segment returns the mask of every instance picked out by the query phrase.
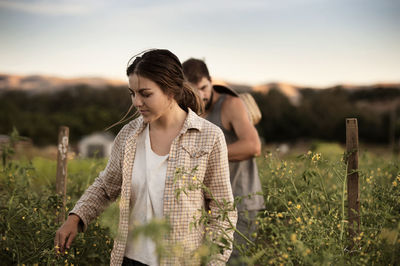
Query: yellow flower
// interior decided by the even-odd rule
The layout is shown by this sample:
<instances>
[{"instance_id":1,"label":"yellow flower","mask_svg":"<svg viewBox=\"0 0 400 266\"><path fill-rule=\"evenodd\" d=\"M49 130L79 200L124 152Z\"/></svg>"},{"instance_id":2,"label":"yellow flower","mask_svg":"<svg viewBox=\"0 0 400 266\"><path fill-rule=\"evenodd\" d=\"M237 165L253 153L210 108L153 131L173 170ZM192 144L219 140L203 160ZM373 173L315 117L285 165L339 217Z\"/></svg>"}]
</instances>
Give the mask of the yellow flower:
<instances>
[{"instance_id":1,"label":"yellow flower","mask_svg":"<svg viewBox=\"0 0 400 266\"><path fill-rule=\"evenodd\" d=\"M282 213L278 213L277 216L277 217L282 218L283 218L283 217Z\"/></svg>"},{"instance_id":2,"label":"yellow flower","mask_svg":"<svg viewBox=\"0 0 400 266\"><path fill-rule=\"evenodd\" d=\"M32 209L34 210L35 213L37 210L37 208Z\"/></svg>"},{"instance_id":3,"label":"yellow flower","mask_svg":"<svg viewBox=\"0 0 400 266\"><path fill-rule=\"evenodd\" d=\"M95 244L94 242L93 247L96 247L96 243Z\"/></svg>"},{"instance_id":4,"label":"yellow flower","mask_svg":"<svg viewBox=\"0 0 400 266\"><path fill-rule=\"evenodd\" d=\"M311 250L307 248L306 250L306 254L310 254L311 252Z\"/></svg>"},{"instance_id":5,"label":"yellow flower","mask_svg":"<svg viewBox=\"0 0 400 266\"><path fill-rule=\"evenodd\" d=\"M281 256L286 259L289 257L287 253L285 253Z\"/></svg>"},{"instance_id":6,"label":"yellow flower","mask_svg":"<svg viewBox=\"0 0 400 266\"><path fill-rule=\"evenodd\" d=\"M315 162L316 162L320 159L321 155L322 154L317 153L312 156L312 161Z\"/></svg>"},{"instance_id":7,"label":"yellow flower","mask_svg":"<svg viewBox=\"0 0 400 266\"><path fill-rule=\"evenodd\" d=\"M289 207L292 203L291 201L288 201L288 202Z\"/></svg>"},{"instance_id":8,"label":"yellow flower","mask_svg":"<svg viewBox=\"0 0 400 266\"><path fill-rule=\"evenodd\" d=\"M209 209L208 214L211 214L211 210L210 211Z\"/></svg>"},{"instance_id":9,"label":"yellow flower","mask_svg":"<svg viewBox=\"0 0 400 266\"><path fill-rule=\"evenodd\" d=\"M25 220L25 216L23 216L22 219Z\"/></svg>"},{"instance_id":10,"label":"yellow flower","mask_svg":"<svg viewBox=\"0 0 400 266\"><path fill-rule=\"evenodd\" d=\"M396 187L397 186L397 182L395 181L392 182L393 187Z\"/></svg>"},{"instance_id":11,"label":"yellow flower","mask_svg":"<svg viewBox=\"0 0 400 266\"><path fill-rule=\"evenodd\" d=\"M296 207L297 209L301 209L301 205L299 204L297 204Z\"/></svg>"},{"instance_id":12,"label":"yellow flower","mask_svg":"<svg viewBox=\"0 0 400 266\"><path fill-rule=\"evenodd\" d=\"M302 222L302 219L299 217L298 218L297 216L296 221L300 223Z\"/></svg>"},{"instance_id":13,"label":"yellow flower","mask_svg":"<svg viewBox=\"0 0 400 266\"><path fill-rule=\"evenodd\" d=\"M290 237L290 239L292 242L296 242L297 241L297 237L296 234L292 233Z\"/></svg>"},{"instance_id":14,"label":"yellow flower","mask_svg":"<svg viewBox=\"0 0 400 266\"><path fill-rule=\"evenodd\" d=\"M195 181L196 181L197 177L196 179L196 176L193 176L192 180Z\"/></svg>"}]
</instances>

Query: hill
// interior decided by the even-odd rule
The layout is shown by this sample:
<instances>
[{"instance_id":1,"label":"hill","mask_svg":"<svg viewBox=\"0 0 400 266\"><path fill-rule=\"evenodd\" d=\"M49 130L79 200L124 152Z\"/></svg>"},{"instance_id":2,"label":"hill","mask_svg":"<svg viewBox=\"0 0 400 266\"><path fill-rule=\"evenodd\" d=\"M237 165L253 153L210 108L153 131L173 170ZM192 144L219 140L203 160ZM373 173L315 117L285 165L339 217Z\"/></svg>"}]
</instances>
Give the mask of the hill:
<instances>
[{"instance_id":1,"label":"hill","mask_svg":"<svg viewBox=\"0 0 400 266\"><path fill-rule=\"evenodd\" d=\"M66 88L77 87L75 86L85 85L92 88L99 89L103 89L110 86L126 86L126 82L96 77L68 78L55 77L51 76L35 75L30 75L24 76L18 75L0 74L0 91L9 90L19 90L31 92L31 93L44 92L44 93L58 91Z\"/></svg>"}]
</instances>

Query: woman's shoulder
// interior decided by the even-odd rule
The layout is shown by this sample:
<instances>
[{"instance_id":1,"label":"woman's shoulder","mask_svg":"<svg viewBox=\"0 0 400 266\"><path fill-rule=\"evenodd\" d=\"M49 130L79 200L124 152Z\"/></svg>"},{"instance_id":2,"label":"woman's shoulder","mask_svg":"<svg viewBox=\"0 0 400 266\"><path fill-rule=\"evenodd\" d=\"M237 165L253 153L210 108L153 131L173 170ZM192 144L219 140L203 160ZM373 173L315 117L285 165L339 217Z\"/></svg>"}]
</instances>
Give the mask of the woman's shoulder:
<instances>
[{"instance_id":1,"label":"woman's shoulder","mask_svg":"<svg viewBox=\"0 0 400 266\"><path fill-rule=\"evenodd\" d=\"M125 124L119 132L116 139L125 139L129 136L133 134L138 130L140 129L140 128L143 124L143 120L141 116L130 121L129 123Z\"/></svg>"},{"instance_id":2,"label":"woman's shoulder","mask_svg":"<svg viewBox=\"0 0 400 266\"><path fill-rule=\"evenodd\" d=\"M196 124L198 124L198 128L201 134L204 135L209 136L207 137L215 136L215 137L223 135L223 133L221 129L217 126L211 122L197 115L192 119L194 119Z\"/></svg>"}]
</instances>

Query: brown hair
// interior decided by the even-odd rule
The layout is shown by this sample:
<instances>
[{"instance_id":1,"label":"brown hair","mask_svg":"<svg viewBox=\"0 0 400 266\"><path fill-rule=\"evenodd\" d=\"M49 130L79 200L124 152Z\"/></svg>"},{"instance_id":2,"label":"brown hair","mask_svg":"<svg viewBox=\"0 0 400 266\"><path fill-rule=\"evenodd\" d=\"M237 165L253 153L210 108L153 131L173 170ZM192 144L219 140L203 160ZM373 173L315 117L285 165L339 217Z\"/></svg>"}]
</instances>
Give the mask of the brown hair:
<instances>
[{"instance_id":1,"label":"brown hair","mask_svg":"<svg viewBox=\"0 0 400 266\"><path fill-rule=\"evenodd\" d=\"M211 80L207 66L204 61L203 61L199 59L191 58L187 60L182 64L183 68L183 71L185 76L189 82L196 84L204 77L206 77L210 82Z\"/></svg>"},{"instance_id":2,"label":"brown hair","mask_svg":"<svg viewBox=\"0 0 400 266\"><path fill-rule=\"evenodd\" d=\"M134 56L128 61L128 66L126 72L127 76L134 74L151 80L159 86L165 94L172 95L175 100L181 108L187 112L189 108L199 115L204 111L204 104L197 92L189 84L184 77L182 66L177 56L168 50L164 49L153 49L145 51ZM134 107L133 103L122 119L108 128L106 130L111 128L116 125L120 124L139 115L136 111L133 115L127 117Z\"/></svg>"},{"instance_id":3,"label":"brown hair","mask_svg":"<svg viewBox=\"0 0 400 266\"><path fill-rule=\"evenodd\" d=\"M135 74L149 79L158 84L165 94L172 95L180 107L187 112L189 108L198 114L203 113L203 103L197 93L187 82L184 77L182 66L177 56L168 50L164 49L155 49L144 52L140 57L140 55L133 57L130 61L135 58L132 63L128 65L126 74L128 75Z\"/></svg>"}]
</instances>

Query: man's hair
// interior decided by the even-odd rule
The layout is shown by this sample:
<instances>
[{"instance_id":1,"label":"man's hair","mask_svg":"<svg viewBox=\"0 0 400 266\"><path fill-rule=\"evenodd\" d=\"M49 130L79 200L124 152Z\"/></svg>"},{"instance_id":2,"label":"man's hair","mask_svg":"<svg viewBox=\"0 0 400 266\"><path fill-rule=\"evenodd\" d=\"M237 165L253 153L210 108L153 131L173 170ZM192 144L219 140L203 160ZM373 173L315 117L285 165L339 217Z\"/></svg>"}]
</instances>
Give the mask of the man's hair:
<instances>
[{"instance_id":1,"label":"man's hair","mask_svg":"<svg viewBox=\"0 0 400 266\"><path fill-rule=\"evenodd\" d=\"M190 83L197 84L204 77L211 81L211 79L207 66L204 61L198 59L192 58L191 58L187 60L182 64L184 74L186 78Z\"/></svg>"}]
</instances>

